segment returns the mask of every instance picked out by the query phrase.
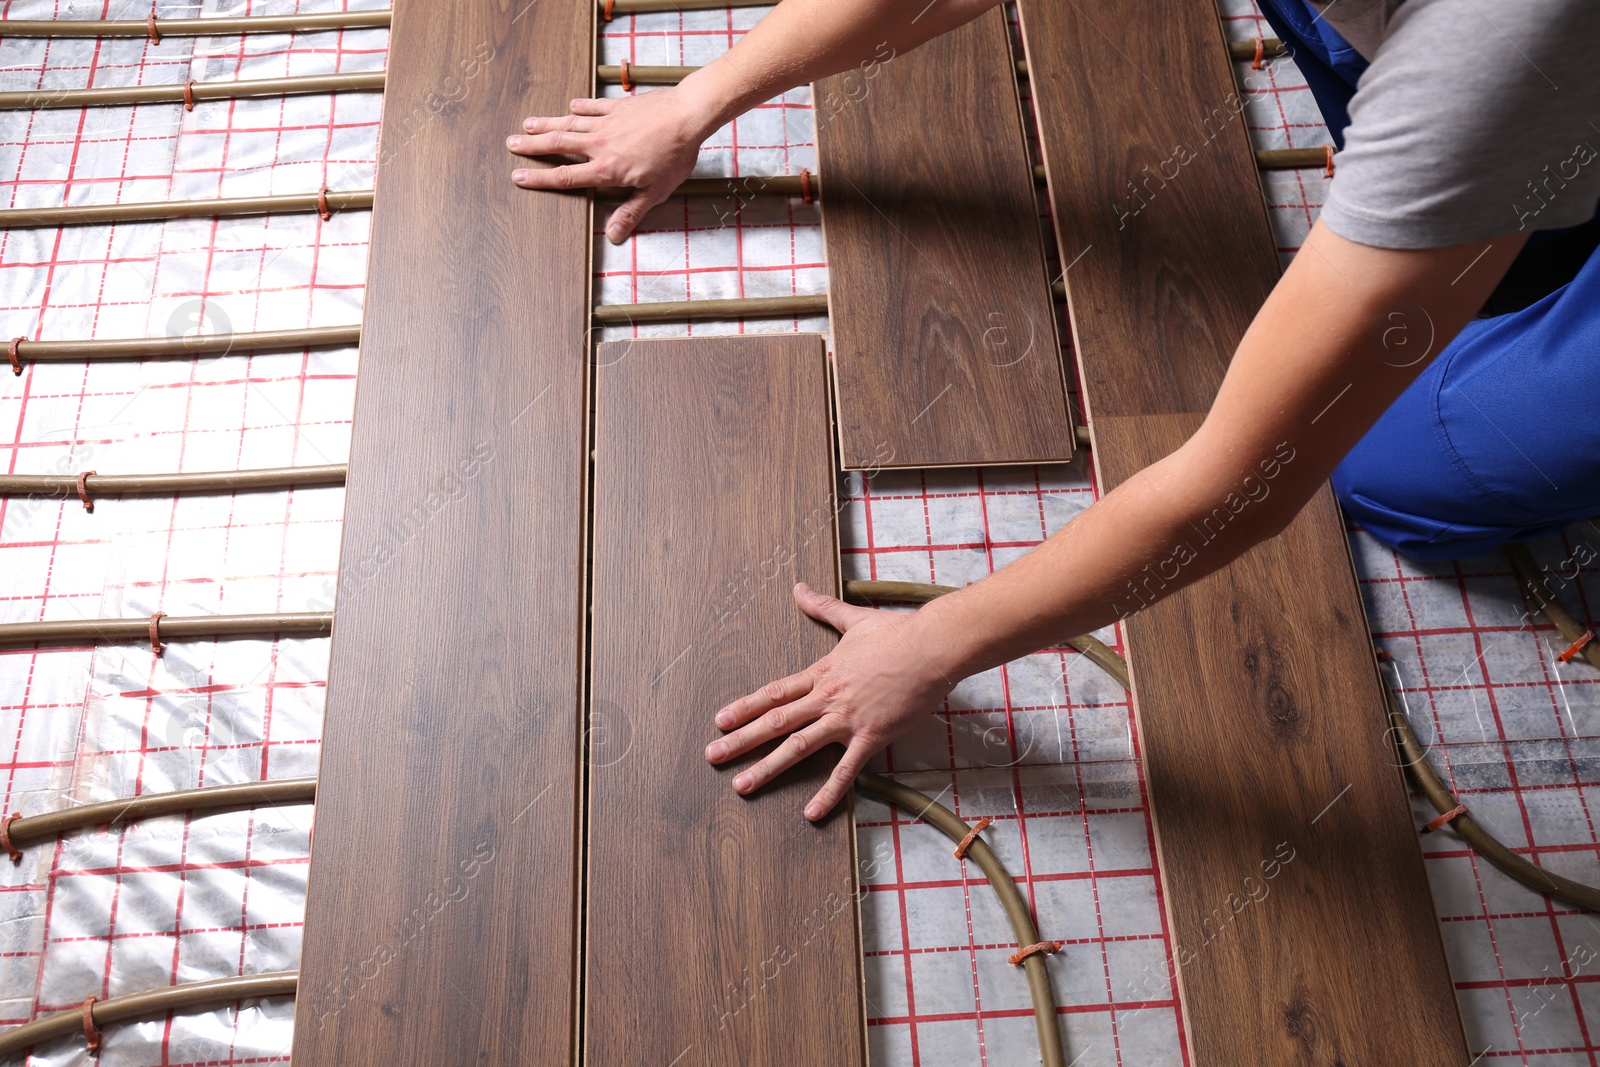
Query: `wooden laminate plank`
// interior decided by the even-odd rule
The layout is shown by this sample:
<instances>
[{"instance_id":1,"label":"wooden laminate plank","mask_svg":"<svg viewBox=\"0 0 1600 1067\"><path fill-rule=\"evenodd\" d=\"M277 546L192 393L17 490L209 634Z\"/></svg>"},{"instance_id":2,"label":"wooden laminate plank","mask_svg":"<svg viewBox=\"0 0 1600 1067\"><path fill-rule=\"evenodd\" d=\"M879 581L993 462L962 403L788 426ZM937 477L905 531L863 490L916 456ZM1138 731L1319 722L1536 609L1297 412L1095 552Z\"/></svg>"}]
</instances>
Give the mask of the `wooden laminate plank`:
<instances>
[{"instance_id":1,"label":"wooden laminate plank","mask_svg":"<svg viewBox=\"0 0 1600 1067\"><path fill-rule=\"evenodd\" d=\"M293 1055L297 1067L557 1064L574 1060L577 834L585 514L589 209L583 198L530 194L486 173L504 137L528 113L554 113L591 89L594 9L590 0L544 0L535 5L399 0L395 6L373 229Z\"/></svg>"},{"instance_id":2,"label":"wooden laminate plank","mask_svg":"<svg viewBox=\"0 0 1600 1067\"><path fill-rule=\"evenodd\" d=\"M749 335L740 337L635 341L602 344L597 355L590 764L585 1047L591 1065L865 1064L865 1029L850 815L842 808L820 827L806 823L800 812L836 757L826 752L749 799L729 786L735 768L708 765L702 750L717 734L710 717L725 702L825 655L837 637L795 610L790 591L798 579L831 591L839 582L824 344L818 335Z\"/></svg>"},{"instance_id":3,"label":"wooden laminate plank","mask_svg":"<svg viewBox=\"0 0 1600 1067\"><path fill-rule=\"evenodd\" d=\"M828 185L823 207L841 455L846 469L1061 461L1071 456L1075 437L1065 395L1055 307L1051 298L1004 14L998 9L915 50L816 83L818 164Z\"/></svg>"},{"instance_id":4,"label":"wooden laminate plank","mask_svg":"<svg viewBox=\"0 0 1600 1067\"><path fill-rule=\"evenodd\" d=\"M1222 570L1132 616L1124 623L1140 735L1194 1061L1198 1065L1463 1065L1469 1059L1403 781L1387 728L1369 634L1332 492L1325 486L1286 531ZM1198 428L1203 415L1105 417L1095 422L1095 459L1104 485L1113 486L1179 447ZM1185 542L1196 552L1225 525L1221 518ZM1155 565L1147 591L1158 590L1163 564Z\"/></svg>"},{"instance_id":5,"label":"wooden laminate plank","mask_svg":"<svg viewBox=\"0 0 1600 1067\"><path fill-rule=\"evenodd\" d=\"M1022 0L1019 9L1054 223L1069 293L1069 317L1090 421L1102 416L1206 411L1236 345L1279 275L1273 238L1219 20L1210 0Z\"/></svg>"},{"instance_id":6,"label":"wooden laminate plank","mask_svg":"<svg viewBox=\"0 0 1600 1067\"><path fill-rule=\"evenodd\" d=\"M1403 784L1393 756L1368 633L1337 508L1325 487L1285 533L1217 573L1128 619L1126 639L1190 1047L1197 1065L1465 1065L1468 1056ZM1178 447L1200 424L1239 340L1279 272L1216 11L1208 0L1019 0L1057 235L1066 261L1070 315L1102 486L1109 489ZM1182 560L1175 554L1146 570L1150 593ZM1197 551L1214 532L1208 526L1187 545Z\"/></svg>"}]
</instances>

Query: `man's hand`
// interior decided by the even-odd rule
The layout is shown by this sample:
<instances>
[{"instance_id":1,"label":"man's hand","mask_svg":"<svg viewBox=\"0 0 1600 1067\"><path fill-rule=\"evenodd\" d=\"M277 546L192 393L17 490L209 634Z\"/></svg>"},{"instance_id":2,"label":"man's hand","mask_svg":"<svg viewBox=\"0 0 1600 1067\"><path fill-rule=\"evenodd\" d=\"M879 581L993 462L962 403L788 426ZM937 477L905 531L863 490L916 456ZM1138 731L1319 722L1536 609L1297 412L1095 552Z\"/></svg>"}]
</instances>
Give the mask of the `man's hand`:
<instances>
[{"instance_id":1,"label":"man's hand","mask_svg":"<svg viewBox=\"0 0 1600 1067\"><path fill-rule=\"evenodd\" d=\"M718 128L754 106L799 85L883 59L884 54L898 55L981 14L1000 0L935 0L910 19L902 0L783 0L724 55L689 75L678 85L619 99L578 99L570 102L570 115L526 119L525 134L508 137L508 148L518 155L575 157L585 162L545 169L516 170L512 179L523 188L567 190L609 186L631 187L635 194L611 214L604 233L614 245L632 233L650 208L664 201L692 170L699 145Z\"/></svg>"},{"instance_id":2,"label":"man's hand","mask_svg":"<svg viewBox=\"0 0 1600 1067\"><path fill-rule=\"evenodd\" d=\"M509 136L506 147L515 154L533 157L577 157L585 161L548 168L516 169L511 178L522 188L566 190L608 186L631 187L635 193L612 213L606 225L606 238L617 245L636 229L649 209L665 200L692 172L700 144L715 128L696 116L677 88L664 88L625 98L576 99L570 102L571 114L557 117L528 117L523 124L527 134Z\"/></svg>"},{"instance_id":3,"label":"man's hand","mask_svg":"<svg viewBox=\"0 0 1600 1067\"><path fill-rule=\"evenodd\" d=\"M709 745L705 754L710 763L725 763L769 741L789 735L771 754L734 777L734 790L747 795L826 744L839 743L847 749L827 782L804 809L807 819L820 820L847 794L868 758L926 719L957 682L918 650L913 615L852 606L800 584L793 590L797 603L806 614L839 630L843 636L833 652L803 671L771 683L719 710L714 719L719 728L735 731Z\"/></svg>"},{"instance_id":4,"label":"man's hand","mask_svg":"<svg viewBox=\"0 0 1600 1067\"><path fill-rule=\"evenodd\" d=\"M708 747L707 758L718 763L788 734L773 753L735 778L735 790L750 792L822 745L838 741L848 748L831 779L805 810L814 819L838 803L869 756L911 729L964 677L1017 659L1072 634L1090 633L1213 572L1289 524L1347 452L1480 307L1522 245L1526 234L1430 250L1384 250L1342 239L1319 222L1245 334L1204 424L1181 448L1127 479L1030 552L983 579L930 602L909 616L851 607L800 586L795 593L803 610L844 633L835 650L805 671L769 685L719 711L716 725L738 731ZM1155 565L1176 567L1157 590L1145 581ZM1238 517L1210 535L1201 529L1220 512Z\"/></svg>"}]
</instances>

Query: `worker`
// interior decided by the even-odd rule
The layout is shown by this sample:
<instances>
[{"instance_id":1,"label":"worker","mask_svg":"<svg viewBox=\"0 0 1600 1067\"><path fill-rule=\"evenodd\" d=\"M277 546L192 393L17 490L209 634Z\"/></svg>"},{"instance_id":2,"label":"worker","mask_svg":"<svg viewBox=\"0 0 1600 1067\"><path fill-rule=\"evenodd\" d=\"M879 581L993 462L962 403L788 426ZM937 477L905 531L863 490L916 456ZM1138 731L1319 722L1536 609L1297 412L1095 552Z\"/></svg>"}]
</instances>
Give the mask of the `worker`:
<instances>
[{"instance_id":1,"label":"worker","mask_svg":"<svg viewBox=\"0 0 1600 1067\"><path fill-rule=\"evenodd\" d=\"M928 718L961 679L1111 623L1213 571L1282 530L1330 476L1348 514L1374 536L1418 559L1482 554L1503 543L1551 534L1600 510L1600 273L1595 216L1600 184L1600 4L1595 0L1262 0L1268 17L1301 67L1341 149L1320 217L1239 343L1209 414L1187 443L1103 496L1035 549L986 578L906 614L849 605L801 584L793 591L800 609L843 635L829 655L720 709L706 758L720 765L782 738L768 754L733 777L733 789L746 795L828 744L845 751L803 814L819 820L838 803L871 756ZM568 158L563 166L517 168L512 180L530 190L622 185L635 191L606 221L606 237L619 243L692 172L701 142L736 115L797 85L892 58L985 12L994 0L783 0L724 55L672 87L619 99L573 99L569 115L529 117L507 147L519 156Z\"/></svg>"}]
</instances>

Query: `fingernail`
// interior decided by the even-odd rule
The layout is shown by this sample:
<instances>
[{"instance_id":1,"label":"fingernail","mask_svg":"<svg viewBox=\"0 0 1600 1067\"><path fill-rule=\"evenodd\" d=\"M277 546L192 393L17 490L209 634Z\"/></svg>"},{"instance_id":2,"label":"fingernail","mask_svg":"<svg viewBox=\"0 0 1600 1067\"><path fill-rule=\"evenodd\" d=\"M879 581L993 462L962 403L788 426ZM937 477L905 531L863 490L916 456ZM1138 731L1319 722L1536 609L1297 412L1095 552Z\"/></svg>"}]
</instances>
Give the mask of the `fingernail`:
<instances>
[{"instance_id":1,"label":"fingernail","mask_svg":"<svg viewBox=\"0 0 1600 1067\"><path fill-rule=\"evenodd\" d=\"M723 728L727 728L733 724L733 714L725 708L716 714L714 721L717 726Z\"/></svg>"},{"instance_id":2,"label":"fingernail","mask_svg":"<svg viewBox=\"0 0 1600 1067\"><path fill-rule=\"evenodd\" d=\"M706 750L706 755L709 760L714 761L721 760L727 753L727 745L720 741L709 744Z\"/></svg>"},{"instance_id":3,"label":"fingernail","mask_svg":"<svg viewBox=\"0 0 1600 1067\"><path fill-rule=\"evenodd\" d=\"M815 803L811 803L805 810L805 817L810 820L814 821L822 816L823 812L822 805Z\"/></svg>"},{"instance_id":4,"label":"fingernail","mask_svg":"<svg viewBox=\"0 0 1600 1067\"><path fill-rule=\"evenodd\" d=\"M516 149L520 144L520 137L514 135L507 138L507 147L511 149Z\"/></svg>"},{"instance_id":5,"label":"fingernail","mask_svg":"<svg viewBox=\"0 0 1600 1067\"><path fill-rule=\"evenodd\" d=\"M624 235L619 227L607 228L606 235L608 241L614 245L620 245L624 239Z\"/></svg>"},{"instance_id":6,"label":"fingernail","mask_svg":"<svg viewBox=\"0 0 1600 1067\"><path fill-rule=\"evenodd\" d=\"M752 782L752 778L750 774L746 773L742 773L734 778L733 785L736 791L743 792L751 786Z\"/></svg>"},{"instance_id":7,"label":"fingernail","mask_svg":"<svg viewBox=\"0 0 1600 1067\"><path fill-rule=\"evenodd\" d=\"M515 182L521 182L526 180L528 172L522 169L514 171L512 177Z\"/></svg>"}]
</instances>

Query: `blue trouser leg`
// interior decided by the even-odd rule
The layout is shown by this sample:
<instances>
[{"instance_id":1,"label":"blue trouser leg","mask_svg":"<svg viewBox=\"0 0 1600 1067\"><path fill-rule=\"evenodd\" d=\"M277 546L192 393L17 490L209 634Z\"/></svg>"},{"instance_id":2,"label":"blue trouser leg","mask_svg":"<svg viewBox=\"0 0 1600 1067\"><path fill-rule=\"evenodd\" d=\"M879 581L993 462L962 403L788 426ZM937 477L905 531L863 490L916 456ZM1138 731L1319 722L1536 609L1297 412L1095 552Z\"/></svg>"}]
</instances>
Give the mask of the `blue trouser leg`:
<instances>
[{"instance_id":1,"label":"blue trouser leg","mask_svg":"<svg viewBox=\"0 0 1600 1067\"><path fill-rule=\"evenodd\" d=\"M1522 311L1471 322L1399 398L1337 468L1332 483L1345 510L1374 536L1418 560L1482 555L1504 543L1552 534L1577 520L1600 513L1600 254L1595 254L1570 283Z\"/></svg>"},{"instance_id":2,"label":"blue trouser leg","mask_svg":"<svg viewBox=\"0 0 1600 1067\"><path fill-rule=\"evenodd\" d=\"M1375 537L1417 559L1438 559L1483 554L1505 543L1555 533L1576 520L1600 513L1600 253L1579 251L1571 266L1555 270L1551 285L1534 288L1530 296L1549 293L1534 303L1470 323L1386 412L1333 473L1333 486L1346 512ZM1366 63L1302 0L1258 0L1269 23L1290 48L1338 145L1348 121L1348 105ZM1584 228L1534 234L1515 268L1539 282L1543 257Z\"/></svg>"}]
</instances>

